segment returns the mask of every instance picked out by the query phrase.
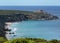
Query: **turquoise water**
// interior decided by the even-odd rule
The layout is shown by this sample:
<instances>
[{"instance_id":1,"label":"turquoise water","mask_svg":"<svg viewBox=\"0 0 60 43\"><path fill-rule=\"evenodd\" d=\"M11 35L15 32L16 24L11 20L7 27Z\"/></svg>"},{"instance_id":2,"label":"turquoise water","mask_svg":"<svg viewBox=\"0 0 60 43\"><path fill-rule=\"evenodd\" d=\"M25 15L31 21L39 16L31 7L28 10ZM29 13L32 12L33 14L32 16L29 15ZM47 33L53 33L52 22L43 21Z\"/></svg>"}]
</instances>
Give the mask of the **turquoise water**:
<instances>
[{"instance_id":1,"label":"turquoise water","mask_svg":"<svg viewBox=\"0 0 60 43\"><path fill-rule=\"evenodd\" d=\"M60 41L60 20L49 20L47 21L25 21L12 23L10 27L12 29L11 33L12 32L16 33L14 35L12 34L8 37L13 38L25 37L38 38L43 38L48 40L53 39L59 39ZM0 9L7 10L23 10L28 11L41 10L41 9L47 12L52 14L53 15L58 16L60 19L60 6L0 6ZM15 35L17 36L14 36Z\"/></svg>"},{"instance_id":2,"label":"turquoise water","mask_svg":"<svg viewBox=\"0 0 60 43\"><path fill-rule=\"evenodd\" d=\"M50 20L48 21L24 21L17 23L19 22L13 23L11 26L13 31L15 27L15 29L17 29L15 32L16 35L15 38L24 37L39 38L42 38L50 40L51 39L60 39L60 20L51 20L53 21Z\"/></svg>"}]
</instances>

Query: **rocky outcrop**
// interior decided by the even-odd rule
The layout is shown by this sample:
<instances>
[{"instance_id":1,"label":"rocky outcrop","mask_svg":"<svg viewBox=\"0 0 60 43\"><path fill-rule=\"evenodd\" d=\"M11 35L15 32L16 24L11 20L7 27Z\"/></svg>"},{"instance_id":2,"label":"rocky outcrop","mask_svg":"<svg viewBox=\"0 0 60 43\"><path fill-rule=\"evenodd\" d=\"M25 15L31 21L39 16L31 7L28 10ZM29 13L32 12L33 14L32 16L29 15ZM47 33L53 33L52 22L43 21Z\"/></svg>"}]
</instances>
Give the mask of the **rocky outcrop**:
<instances>
[{"instance_id":1,"label":"rocky outcrop","mask_svg":"<svg viewBox=\"0 0 60 43\"><path fill-rule=\"evenodd\" d=\"M23 14L16 14L12 15L14 14L7 15L2 15L4 14L0 15L0 37L5 37L6 38L7 31L11 31L12 30L7 28L5 29L6 24L4 23L9 22L19 22L24 20L28 20L28 18Z\"/></svg>"},{"instance_id":2,"label":"rocky outcrop","mask_svg":"<svg viewBox=\"0 0 60 43\"><path fill-rule=\"evenodd\" d=\"M50 14L49 13L42 10L36 10L38 11L33 11L33 13L29 14L31 13L27 14L28 19L31 20L53 20L60 19L58 17Z\"/></svg>"},{"instance_id":3,"label":"rocky outcrop","mask_svg":"<svg viewBox=\"0 0 60 43\"><path fill-rule=\"evenodd\" d=\"M0 15L0 22L16 22L26 20L27 20L29 19L25 16L27 15L21 14L17 14L5 15L1 14L3 15Z\"/></svg>"}]
</instances>

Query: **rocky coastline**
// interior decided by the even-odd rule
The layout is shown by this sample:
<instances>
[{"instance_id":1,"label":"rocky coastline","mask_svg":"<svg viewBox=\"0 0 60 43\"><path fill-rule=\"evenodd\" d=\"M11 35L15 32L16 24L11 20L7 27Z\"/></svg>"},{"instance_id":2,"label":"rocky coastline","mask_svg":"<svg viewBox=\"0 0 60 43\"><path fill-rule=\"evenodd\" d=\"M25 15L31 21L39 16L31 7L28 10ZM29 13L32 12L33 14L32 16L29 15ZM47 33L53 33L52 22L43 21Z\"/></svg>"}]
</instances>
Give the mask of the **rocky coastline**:
<instances>
[{"instance_id":1,"label":"rocky coastline","mask_svg":"<svg viewBox=\"0 0 60 43\"><path fill-rule=\"evenodd\" d=\"M5 20L10 21L8 20L12 21L16 21L21 20L19 21L30 20L55 20L60 18L54 15L50 14L47 12L43 10L30 11L25 11L13 10L0 10L0 16L0 20L4 21L2 20L4 19L1 19L2 18L6 19L4 20L7 21Z\"/></svg>"},{"instance_id":2,"label":"rocky coastline","mask_svg":"<svg viewBox=\"0 0 60 43\"><path fill-rule=\"evenodd\" d=\"M46 12L42 10L36 11L25 11L13 10L0 10L0 37L5 37L6 33L6 31L12 31L8 29L9 28L5 29L5 25L7 25L4 23L9 22L18 22L19 20L19 22L27 20L53 20L60 19L58 17L53 15L49 14Z\"/></svg>"}]
</instances>

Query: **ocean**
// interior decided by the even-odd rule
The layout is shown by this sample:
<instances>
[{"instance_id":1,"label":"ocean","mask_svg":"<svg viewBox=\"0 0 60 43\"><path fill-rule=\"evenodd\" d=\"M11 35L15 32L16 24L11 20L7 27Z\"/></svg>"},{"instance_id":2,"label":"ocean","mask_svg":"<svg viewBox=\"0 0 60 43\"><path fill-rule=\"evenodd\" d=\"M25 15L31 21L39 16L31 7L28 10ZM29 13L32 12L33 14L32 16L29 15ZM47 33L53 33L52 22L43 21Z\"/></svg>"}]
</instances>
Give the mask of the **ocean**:
<instances>
[{"instance_id":1,"label":"ocean","mask_svg":"<svg viewBox=\"0 0 60 43\"><path fill-rule=\"evenodd\" d=\"M12 30L11 32L14 32L16 34L11 34L8 36L7 37L11 39L14 38L27 38L25 37L30 38L41 38L49 40L53 39L57 39L60 40L60 19L57 20L46 20L40 21L42 20L38 21L33 21L29 20L29 21L15 22L10 25L9 28L13 29ZM41 9L51 14L59 17L60 18L60 6L0 6L0 9L3 10L19 10L28 11L41 10Z\"/></svg>"}]
</instances>

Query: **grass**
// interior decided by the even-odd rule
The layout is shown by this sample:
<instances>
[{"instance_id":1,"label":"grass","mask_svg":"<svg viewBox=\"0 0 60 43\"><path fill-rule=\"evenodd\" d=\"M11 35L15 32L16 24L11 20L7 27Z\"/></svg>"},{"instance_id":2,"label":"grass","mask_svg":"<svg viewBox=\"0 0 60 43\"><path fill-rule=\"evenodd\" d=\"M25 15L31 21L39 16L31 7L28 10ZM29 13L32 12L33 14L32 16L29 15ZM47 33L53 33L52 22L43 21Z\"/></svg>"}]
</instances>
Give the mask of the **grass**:
<instances>
[{"instance_id":1,"label":"grass","mask_svg":"<svg viewBox=\"0 0 60 43\"><path fill-rule=\"evenodd\" d=\"M9 40L3 43L60 43L60 40L56 40L56 39L48 41L44 39L38 38L18 38L10 40Z\"/></svg>"},{"instance_id":2,"label":"grass","mask_svg":"<svg viewBox=\"0 0 60 43\"><path fill-rule=\"evenodd\" d=\"M7 38L1 37L0 38L0 43L60 43L60 40L52 39L54 40L49 40L49 41L44 39L38 38L18 38L10 40L5 39Z\"/></svg>"}]
</instances>

